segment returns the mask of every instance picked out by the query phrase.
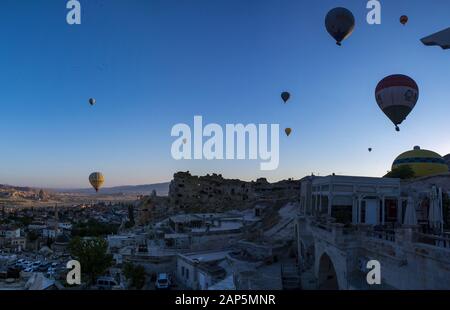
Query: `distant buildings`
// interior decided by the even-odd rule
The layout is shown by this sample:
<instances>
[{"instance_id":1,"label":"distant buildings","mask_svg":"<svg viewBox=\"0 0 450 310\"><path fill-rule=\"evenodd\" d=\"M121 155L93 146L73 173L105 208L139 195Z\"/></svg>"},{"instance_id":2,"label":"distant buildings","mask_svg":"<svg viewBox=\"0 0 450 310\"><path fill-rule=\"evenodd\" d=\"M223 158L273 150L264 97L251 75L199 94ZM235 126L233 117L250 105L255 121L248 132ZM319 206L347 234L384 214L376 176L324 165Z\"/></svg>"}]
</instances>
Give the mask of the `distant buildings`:
<instances>
[{"instance_id":1,"label":"distant buildings","mask_svg":"<svg viewBox=\"0 0 450 310\"><path fill-rule=\"evenodd\" d=\"M0 237L8 239L21 237L20 236L21 234L21 232L20 228L17 227L12 225L1 225L0 228Z\"/></svg>"}]
</instances>

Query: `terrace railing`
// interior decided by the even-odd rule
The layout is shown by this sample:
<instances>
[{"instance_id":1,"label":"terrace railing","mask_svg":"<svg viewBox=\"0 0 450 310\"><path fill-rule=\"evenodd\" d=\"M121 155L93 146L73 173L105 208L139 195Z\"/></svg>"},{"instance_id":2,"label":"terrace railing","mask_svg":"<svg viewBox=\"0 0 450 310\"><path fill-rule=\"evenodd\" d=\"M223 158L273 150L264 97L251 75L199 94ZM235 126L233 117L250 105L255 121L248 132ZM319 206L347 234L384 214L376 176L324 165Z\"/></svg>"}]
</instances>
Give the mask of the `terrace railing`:
<instances>
[{"instance_id":1,"label":"terrace railing","mask_svg":"<svg viewBox=\"0 0 450 310\"><path fill-rule=\"evenodd\" d=\"M450 249L450 237L447 237L434 235L418 233L416 235L416 240L414 240L418 243L421 243L438 247Z\"/></svg>"},{"instance_id":2,"label":"terrace railing","mask_svg":"<svg viewBox=\"0 0 450 310\"><path fill-rule=\"evenodd\" d=\"M374 230L368 230L366 233L367 236L373 238L381 239L382 240L391 242L395 242L396 238L395 237L395 231L391 230L378 230L380 231Z\"/></svg>"}]
</instances>

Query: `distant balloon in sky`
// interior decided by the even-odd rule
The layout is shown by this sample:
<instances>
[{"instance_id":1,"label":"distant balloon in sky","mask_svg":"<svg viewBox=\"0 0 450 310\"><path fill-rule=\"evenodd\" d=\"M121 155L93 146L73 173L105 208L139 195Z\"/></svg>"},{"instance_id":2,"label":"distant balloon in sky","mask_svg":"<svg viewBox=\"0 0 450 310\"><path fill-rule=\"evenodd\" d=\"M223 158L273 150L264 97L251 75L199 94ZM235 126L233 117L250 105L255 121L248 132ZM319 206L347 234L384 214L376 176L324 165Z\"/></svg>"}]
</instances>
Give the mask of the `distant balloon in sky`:
<instances>
[{"instance_id":1,"label":"distant balloon in sky","mask_svg":"<svg viewBox=\"0 0 450 310\"><path fill-rule=\"evenodd\" d=\"M93 188L94 188L97 193L104 183L105 180L103 175L99 172L93 172L89 177L89 181Z\"/></svg>"},{"instance_id":2,"label":"distant balloon in sky","mask_svg":"<svg viewBox=\"0 0 450 310\"><path fill-rule=\"evenodd\" d=\"M368 151L371 152L372 152L372 148L368 148Z\"/></svg>"},{"instance_id":3,"label":"distant balloon in sky","mask_svg":"<svg viewBox=\"0 0 450 310\"><path fill-rule=\"evenodd\" d=\"M395 125L396 131L400 131L398 126L403 122L416 105L419 95L419 88L415 81L411 78L405 75L398 74L388 76L381 80L378 84L375 91L375 95L378 105L385 114L393 123Z\"/></svg>"},{"instance_id":4,"label":"distant balloon in sky","mask_svg":"<svg viewBox=\"0 0 450 310\"><path fill-rule=\"evenodd\" d=\"M286 128L285 131L286 135L289 136L290 136L290 135L292 131L292 129L290 128Z\"/></svg>"},{"instance_id":5,"label":"distant balloon in sky","mask_svg":"<svg viewBox=\"0 0 450 310\"><path fill-rule=\"evenodd\" d=\"M283 92L281 95L281 97L285 104L286 102L287 104L287 102L290 98L290 93L288 92Z\"/></svg>"},{"instance_id":6,"label":"distant balloon in sky","mask_svg":"<svg viewBox=\"0 0 450 310\"><path fill-rule=\"evenodd\" d=\"M325 21L325 25L328 32L336 41L336 44L340 46L342 41L347 38L351 35L354 29L355 25L355 19L351 11L346 8L338 7L329 11L326 17Z\"/></svg>"},{"instance_id":7,"label":"distant balloon in sky","mask_svg":"<svg viewBox=\"0 0 450 310\"><path fill-rule=\"evenodd\" d=\"M400 17L400 22L402 25L406 25L408 21L409 18L407 17L409 16L403 15Z\"/></svg>"},{"instance_id":8,"label":"distant balloon in sky","mask_svg":"<svg viewBox=\"0 0 450 310\"><path fill-rule=\"evenodd\" d=\"M92 106L96 104L96 99L92 98L89 99L89 104Z\"/></svg>"}]
</instances>

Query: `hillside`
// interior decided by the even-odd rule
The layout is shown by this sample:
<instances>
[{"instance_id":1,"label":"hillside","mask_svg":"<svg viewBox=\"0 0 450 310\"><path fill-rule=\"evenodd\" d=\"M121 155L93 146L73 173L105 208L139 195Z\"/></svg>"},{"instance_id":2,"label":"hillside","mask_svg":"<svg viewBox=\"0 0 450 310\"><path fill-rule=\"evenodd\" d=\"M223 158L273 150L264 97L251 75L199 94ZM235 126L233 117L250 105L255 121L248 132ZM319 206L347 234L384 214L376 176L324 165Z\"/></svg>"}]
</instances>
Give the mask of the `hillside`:
<instances>
[{"instance_id":1,"label":"hillside","mask_svg":"<svg viewBox=\"0 0 450 310\"><path fill-rule=\"evenodd\" d=\"M402 181L402 187L406 189L411 189L420 192L429 191L433 185L440 187L445 191L450 192L450 173L441 174L433 176L429 176L418 178L411 180L406 180Z\"/></svg>"},{"instance_id":2,"label":"hillside","mask_svg":"<svg viewBox=\"0 0 450 310\"><path fill-rule=\"evenodd\" d=\"M58 195L46 190L39 189L28 187L23 187L15 186L0 184L0 205L25 205L30 204L51 203L59 201Z\"/></svg>"},{"instance_id":3,"label":"hillside","mask_svg":"<svg viewBox=\"0 0 450 310\"><path fill-rule=\"evenodd\" d=\"M140 195L150 195L154 189L159 196L167 196L169 187L169 183L154 184L131 186L121 186L101 189L98 194L92 188L78 189L43 189L28 187L24 187L0 184L0 206L15 206L19 207L42 206L46 206L55 204L64 205L74 205L95 202L93 201L116 202L135 201Z\"/></svg>"},{"instance_id":4,"label":"hillside","mask_svg":"<svg viewBox=\"0 0 450 310\"><path fill-rule=\"evenodd\" d=\"M103 195L116 195L120 194L129 195L150 195L154 189L158 196L167 196L169 189L169 182L163 183L140 185L118 186L116 187L102 188L100 192ZM90 188L85 188L81 189L54 189L52 190L59 193L74 194L78 194L89 195L96 194L94 189Z\"/></svg>"}]
</instances>

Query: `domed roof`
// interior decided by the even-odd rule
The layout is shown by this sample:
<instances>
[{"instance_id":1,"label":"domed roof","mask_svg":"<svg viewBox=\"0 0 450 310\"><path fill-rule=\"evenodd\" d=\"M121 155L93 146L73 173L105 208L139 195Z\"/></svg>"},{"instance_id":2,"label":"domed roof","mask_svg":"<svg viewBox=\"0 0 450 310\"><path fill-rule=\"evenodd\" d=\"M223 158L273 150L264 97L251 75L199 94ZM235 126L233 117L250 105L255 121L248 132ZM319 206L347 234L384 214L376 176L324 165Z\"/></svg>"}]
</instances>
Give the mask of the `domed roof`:
<instances>
[{"instance_id":1,"label":"domed roof","mask_svg":"<svg viewBox=\"0 0 450 310\"><path fill-rule=\"evenodd\" d=\"M401 159L418 157L419 158L430 158L441 159L443 163L444 162L443 158L437 153L433 151L422 149L418 146L415 146L413 150L407 151L399 155L396 159L397 160Z\"/></svg>"},{"instance_id":2,"label":"domed roof","mask_svg":"<svg viewBox=\"0 0 450 310\"><path fill-rule=\"evenodd\" d=\"M448 172L449 169L443 157L438 154L438 153L428 150L421 149L419 146L415 146L413 150L407 151L399 155L395 160L393 164L392 169L397 168L402 165L409 165L413 170L415 174L415 177L425 176L443 173Z\"/></svg>"}]
</instances>

